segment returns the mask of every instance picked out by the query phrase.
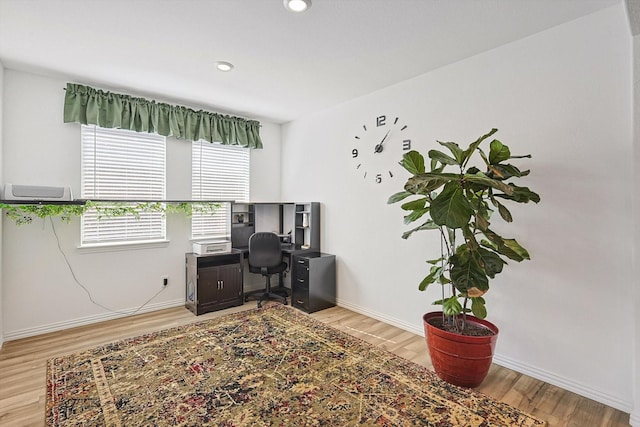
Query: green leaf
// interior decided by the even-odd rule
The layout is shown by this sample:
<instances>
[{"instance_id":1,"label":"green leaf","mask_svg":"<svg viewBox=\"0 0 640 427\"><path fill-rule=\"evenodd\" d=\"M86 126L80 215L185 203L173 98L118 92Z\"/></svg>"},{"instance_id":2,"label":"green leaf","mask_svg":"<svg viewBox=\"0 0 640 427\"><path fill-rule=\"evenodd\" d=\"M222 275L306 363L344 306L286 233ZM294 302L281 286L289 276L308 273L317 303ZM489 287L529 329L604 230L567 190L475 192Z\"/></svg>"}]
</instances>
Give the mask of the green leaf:
<instances>
[{"instance_id":1,"label":"green leaf","mask_svg":"<svg viewBox=\"0 0 640 427\"><path fill-rule=\"evenodd\" d=\"M404 223L406 224L410 224L410 223L415 221L420 218L430 210L428 209L418 209L420 210L415 210L408 214L404 217Z\"/></svg>"},{"instance_id":2,"label":"green leaf","mask_svg":"<svg viewBox=\"0 0 640 427\"><path fill-rule=\"evenodd\" d=\"M462 226L463 235L465 239L465 244L459 246L459 248L465 248L465 250L475 251L475 250L479 248L479 245L476 239L474 234L471 230L468 225L463 227Z\"/></svg>"},{"instance_id":3,"label":"green leaf","mask_svg":"<svg viewBox=\"0 0 640 427\"><path fill-rule=\"evenodd\" d=\"M479 247L476 253L480 261L480 265L484 270L486 275L491 278L494 278L496 274L500 273L506 263L499 255L494 252L484 248Z\"/></svg>"},{"instance_id":4,"label":"green leaf","mask_svg":"<svg viewBox=\"0 0 640 427\"><path fill-rule=\"evenodd\" d=\"M423 173L409 178L404 186L405 190L413 194L429 195L433 191L444 185L452 179L458 180L460 175L441 173Z\"/></svg>"},{"instance_id":5,"label":"green leaf","mask_svg":"<svg viewBox=\"0 0 640 427\"><path fill-rule=\"evenodd\" d=\"M439 225L444 225L450 228L460 228L469 222L473 211L468 201L464 195L464 191L459 182L452 181L447 183L442 191L431 203L431 216L434 222Z\"/></svg>"},{"instance_id":6,"label":"green leaf","mask_svg":"<svg viewBox=\"0 0 640 427\"><path fill-rule=\"evenodd\" d=\"M429 285L439 280L443 272L443 268L438 266L433 266L430 270L430 274L423 279L419 285L419 291L425 291L428 286Z\"/></svg>"},{"instance_id":7,"label":"green leaf","mask_svg":"<svg viewBox=\"0 0 640 427\"><path fill-rule=\"evenodd\" d=\"M442 308L445 315L450 316L458 315L462 313L463 308L456 296L453 296L443 301Z\"/></svg>"},{"instance_id":8,"label":"green leaf","mask_svg":"<svg viewBox=\"0 0 640 427\"><path fill-rule=\"evenodd\" d=\"M487 311L484 303L484 299L482 298L471 298L472 303L471 310L474 316L480 319L485 319L487 314Z\"/></svg>"},{"instance_id":9,"label":"green leaf","mask_svg":"<svg viewBox=\"0 0 640 427\"><path fill-rule=\"evenodd\" d=\"M437 150L430 150L428 153L429 158L430 158L443 164L452 165L456 165L458 164L456 160L449 156ZM433 167L433 162L432 165Z\"/></svg>"},{"instance_id":10,"label":"green leaf","mask_svg":"<svg viewBox=\"0 0 640 427\"><path fill-rule=\"evenodd\" d=\"M479 138L474 142L470 144L468 148L463 152L463 160L462 165L466 165L468 161L471 157L473 153L478 147L482 141L489 137L498 131L498 129L494 128L490 131L490 132L484 135Z\"/></svg>"},{"instance_id":11,"label":"green leaf","mask_svg":"<svg viewBox=\"0 0 640 427\"><path fill-rule=\"evenodd\" d=\"M402 237L403 239L407 239L410 235L417 231L426 230L438 229L440 227L431 220L429 220L418 227L417 227L404 233L403 233Z\"/></svg>"},{"instance_id":12,"label":"green leaf","mask_svg":"<svg viewBox=\"0 0 640 427\"><path fill-rule=\"evenodd\" d=\"M413 195L414 194L406 191L402 191L396 193L389 197L387 204L392 204L405 199L406 198Z\"/></svg>"},{"instance_id":13,"label":"green leaf","mask_svg":"<svg viewBox=\"0 0 640 427\"><path fill-rule=\"evenodd\" d=\"M425 198L421 198L419 199L407 202L401 205L401 209L406 210L418 210L425 209L425 206L428 201L429 200Z\"/></svg>"},{"instance_id":14,"label":"green leaf","mask_svg":"<svg viewBox=\"0 0 640 427\"><path fill-rule=\"evenodd\" d=\"M469 256L466 260L456 254L451 257L452 265L450 272L451 279L457 289L461 292L468 292L469 289L475 288L481 291L487 291L489 287L488 279L484 271L473 256Z\"/></svg>"},{"instance_id":15,"label":"green leaf","mask_svg":"<svg viewBox=\"0 0 640 427\"><path fill-rule=\"evenodd\" d=\"M436 141L441 145L447 147L453 155L455 159L457 165L462 165L464 160L464 153L463 151L457 143L453 142L446 142Z\"/></svg>"},{"instance_id":16,"label":"green leaf","mask_svg":"<svg viewBox=\"0 0 640 427\"><path fill-rule=\"evenodd\" d=\"M491 178L494 178L502 180L506 180L512 177L522 177L527 175L531 172L528 170L524 171L520 171L517 167L509 164L499 164L497 165L490 165L489 167L491 174Z\"/></svg>"},{"instance_id":17,"label":"green leaf","mask_svg":"<svg viewBox=\"0 0 640 427\"><path fill-rule=\"evenodd\" d=\"M512 216L509 210L502 204L496 200L492 196L491 200L492 204L497 207L500 214L503 219L507 222L511 222L513 221Z\"/></svg>"},{"instance_id":18,"label":"green leaf","mask_svg":"<svg viewBox=\"0 0 640 427\"><path fill-rule=\"evenodd\" d=\"M474 166L467 169L466 174L471 175L475 175L482 172L476 167Z\"/></svg>"},{"instance_id":19,"label":"green leaf","mask_svg":"<svg viewBox=\"0 0 640 427\"><path fill-rule=\"evenodd\" d=\"M511 194L514 190L511 185L509 185L501 181L487 177L485 174L480 173L473 175L463 175L463 179L469 183L478 185L483 186L488 188L490 187L502 191L507 194Z\"/></svg>"},{"instance_id":20,"label":"green leaf","mask_svg":"<svg viewBox=\"0 0 640 427\"><path fill-rule=\"evenodd\" d=\"M520 262L526 259L530 259L528 252L513 239L505 239L488 229L481 232L489 239L489 242L481 242L481 244L515 261Z\"/></svg>"},{"instance_id":21,"label":"green leaf","mask_svg":"<svg viewBox=\"0 0 640 427\"><path fill-rule=\"evenodd\" d=\"M498 140L494 139L490 144L489 162L492 166L501 162L509 159L511 155L509 148Z\"/></svg>"},{"instance_id":22,"label":"green leaf","mask_svg":"<svg viewBox=\"0 0 640 427\"><path fill-rule=\"evenodd\" d=\"M514 239L503 239L505 246L512 250L512 251L516 253L524 259L530 260L530 256L527 250L523 247Z\"/></svg>"},{"instance_id":23,"label":"green leaf","mask_svg":"<svg viewBox=\"0 0 640 427\"><path fill-rule=\"evenodd\" d=\"M489 220L491 215L493 211L490 209L484 200L480 199L480 202L473 202L472 204L475 208L475 226L480 229L484 230L488 228L490 224Z\"/></svg>"},{"instance_id":24,"label":"green leaf","mask_svg":"<svg viewBox=\"0 0 640 427\"><path fill-rule=\"evenodd\" d=\"M507 194L496 194L493 196L511 200L520 203L527 203L530 201L537 203L540 201L540 196L526 187L520 187L513 184L508 184L511 188L511 192L504 192Z\"/></svg>"},{"instance_id":25,"label":"green leaf","mask_svg":"<svg viewBox=\"0 0 640 427\"><path fill-rule=\"evenodd\" d=\"M410 173L414 175L425 173L424 158L419 152L413 150L403 155L402 160L400 164Z\"/></svg>"},{"instance_id":26,"label":"green leaf","mask_svg":"<svg viewBox=\"0 0 640 427\"><path fill-rule=\"evenodd\" d=\"M425 291L429 285L435 282L435 278L431 275L433 274L430 274L424 278L420 283L418 288L419 288L420 291Z\"/></svg>"}]
</instances>

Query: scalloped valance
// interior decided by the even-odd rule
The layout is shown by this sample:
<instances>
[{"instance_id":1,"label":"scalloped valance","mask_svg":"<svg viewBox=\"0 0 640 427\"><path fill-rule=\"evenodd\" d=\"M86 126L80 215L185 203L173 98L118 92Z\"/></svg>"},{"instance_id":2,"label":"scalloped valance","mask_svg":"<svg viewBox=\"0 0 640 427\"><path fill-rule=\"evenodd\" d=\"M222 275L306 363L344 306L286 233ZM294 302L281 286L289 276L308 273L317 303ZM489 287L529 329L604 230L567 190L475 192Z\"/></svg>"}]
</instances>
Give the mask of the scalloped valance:
<instances>
[{"instance_id":1,"label":"scalloped valance","mask_svg":"<svg viewBox=\"0 0 640 427\"><path fill-rule=\"evenodd\" d=\"M165 136L172 136L190 141L204 140L209 142L253 148L263 148L259 133L260 125L258 121L217 114L201 110L197 111L183 106L175 106L126 95L109 92L78 84L67 83L64 107L64 123L75 122L83 124L92 124L106 128L117 128L157 134Z\"/></svg>"}]
</instances>

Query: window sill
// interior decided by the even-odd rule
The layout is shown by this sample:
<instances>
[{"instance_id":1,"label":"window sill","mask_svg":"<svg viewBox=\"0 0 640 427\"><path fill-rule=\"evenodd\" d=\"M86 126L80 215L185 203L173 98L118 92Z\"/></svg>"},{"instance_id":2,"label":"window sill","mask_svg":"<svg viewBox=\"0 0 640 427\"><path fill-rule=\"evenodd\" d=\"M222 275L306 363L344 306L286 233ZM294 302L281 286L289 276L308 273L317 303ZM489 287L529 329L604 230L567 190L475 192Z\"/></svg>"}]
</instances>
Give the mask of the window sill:
<instances>
[{"instance_id":1,"label":"window sill","mask_svg":"<svg viewBox=\"0 0 640 427\"><path fill-rule=\"evenodd\" d=\"M159 248L168 247L170 240L158 240L156 241L130 242L107 243L82 245L77 247L79 253L97 253L101 252L124 251Z\"/></svg>"}]
</instances>

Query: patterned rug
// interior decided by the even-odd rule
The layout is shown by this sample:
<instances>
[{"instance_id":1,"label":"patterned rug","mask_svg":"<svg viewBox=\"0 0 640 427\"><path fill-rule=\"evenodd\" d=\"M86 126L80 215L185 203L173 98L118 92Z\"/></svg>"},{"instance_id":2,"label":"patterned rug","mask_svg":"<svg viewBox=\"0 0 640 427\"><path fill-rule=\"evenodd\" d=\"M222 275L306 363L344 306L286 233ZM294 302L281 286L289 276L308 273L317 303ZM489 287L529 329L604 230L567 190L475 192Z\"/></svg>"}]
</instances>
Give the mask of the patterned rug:
<instances>
[{"instance_id":1,"label":"patterned rug","mask_svg":"<svg viewBox=\"0 0 640 427\"><path fill-rule=\"evenodd\" d=\"M458 388L440 381L432 371L343 333L289 307L273 305L121 341L48 361L46 420L49 426L353 426L483 426L545 426L542 422L510 406L473 391Z\"/></svg>"}]
</instances>

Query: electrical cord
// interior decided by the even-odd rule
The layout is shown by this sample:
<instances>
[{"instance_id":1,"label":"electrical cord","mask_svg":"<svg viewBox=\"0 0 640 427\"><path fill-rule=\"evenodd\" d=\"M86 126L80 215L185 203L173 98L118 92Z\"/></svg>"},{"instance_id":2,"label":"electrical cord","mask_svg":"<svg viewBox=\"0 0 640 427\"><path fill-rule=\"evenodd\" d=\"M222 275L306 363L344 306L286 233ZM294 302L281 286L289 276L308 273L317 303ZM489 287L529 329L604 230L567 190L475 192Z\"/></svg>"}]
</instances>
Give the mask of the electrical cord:
<instances>
[{"instance_id":1,"label":"electrical cord","mask_svg":"<svg viewBox=\"0 0 640 427\"><path fill-rule=\"evenodd\" d=\"M59 251L62 255L69 270L74 280L85 292L92 303L97 306L112 313L126 315L132 315L136 314L158 295L166 289L166 287L162 288L152 296L145 302L135 310L129 312L114 310L94 300L90 292L78 279L70 263L66 254L62 248L60 242L59 238L54 225L52 217L49 217L51 223L52 229L56 239L57 245Z\"/></svg>"}]
</instances>

